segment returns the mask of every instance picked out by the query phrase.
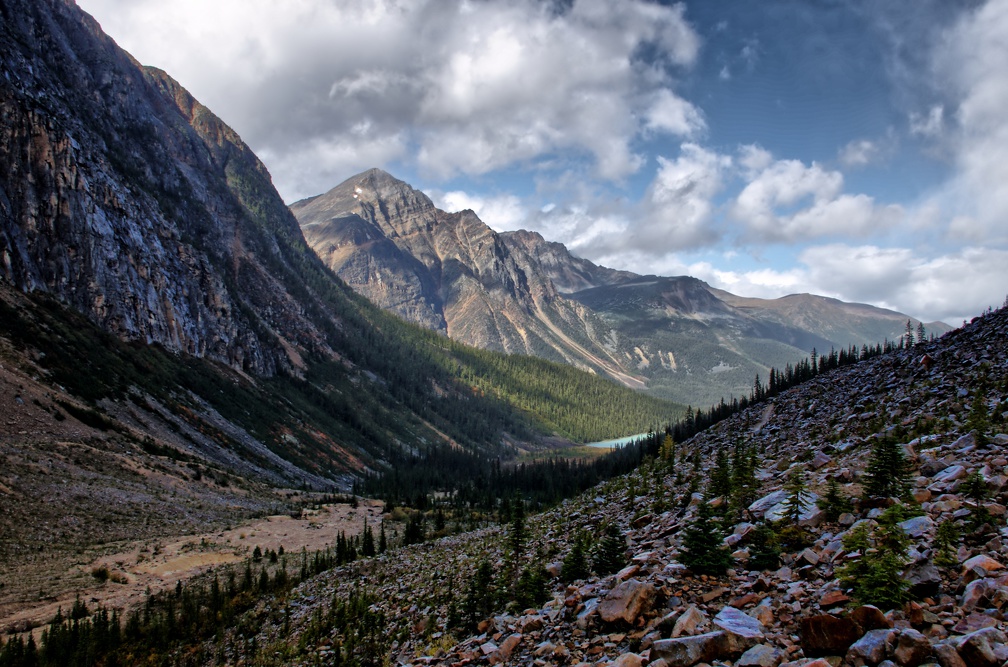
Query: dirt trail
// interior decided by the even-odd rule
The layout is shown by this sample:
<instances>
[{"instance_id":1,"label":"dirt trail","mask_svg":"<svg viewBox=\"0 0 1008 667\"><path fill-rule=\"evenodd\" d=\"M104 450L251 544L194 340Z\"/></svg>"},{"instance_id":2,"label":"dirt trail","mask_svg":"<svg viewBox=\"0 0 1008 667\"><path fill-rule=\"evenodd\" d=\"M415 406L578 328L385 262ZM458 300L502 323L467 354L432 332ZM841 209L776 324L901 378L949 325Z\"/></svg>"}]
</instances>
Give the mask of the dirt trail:
<instances>
[{"instance_id":1,"label":"dirt trail","mask_svg":"<svg viewBox=\"0 0 1008 667\"><path fill-rule=\"evenodd\" d=\"M263 551L284 549L284 553L295 555L304 548L310 552L334 543L340 531L349 536L362 533L365 520L377 529L382 519L382 501L361 500L356 509L344 504L324 506L316 511L306 511L302 518L296 519L286 515L269 516L228 530L126 543L116 552L102 556L84 565L71 565L72 569L80 570L89 575L103 567L109 572L109 581L102 583L92 576L86 577L92 584L77 591L67 591L57 595L57 599L6 605L0 611L0 632L39 626L49 621L61 606L65 614L71 608L77 595L92 609L98 606L125 612L143 603L149 590L155 592L173 588L177 583L227 564L236 563L251 555L257 545Z\"/></svg>"}]
</instances>

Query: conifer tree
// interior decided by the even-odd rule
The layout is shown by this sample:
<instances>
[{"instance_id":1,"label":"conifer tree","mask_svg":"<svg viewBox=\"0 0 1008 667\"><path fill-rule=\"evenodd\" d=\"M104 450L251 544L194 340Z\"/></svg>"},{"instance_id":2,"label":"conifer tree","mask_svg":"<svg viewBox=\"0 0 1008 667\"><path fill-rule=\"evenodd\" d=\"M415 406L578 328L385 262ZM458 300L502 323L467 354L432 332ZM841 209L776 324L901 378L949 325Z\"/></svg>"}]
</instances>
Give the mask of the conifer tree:
<instances>
[{"instance_id":1,"label":"conifer tree","mask_svg":"<svg viewBox=\"0 0 1008 667\"><path fill-rule=\"evenodd\" d=\"M671 436L671 435L666 434L663 440L660 451L660 456L667 464L669 469L674 469L676 465L676 444Z\"/></svg>"},{"instance_id":2,"label":"conifer tree","mask_svg":"<svg viewBox=\"0 0 1008 667\"><path fill-rule=\"evenodd\" d=\"M987 444L986 430L990 427L989 412L983 392L982 387L977 387L972 398L970 409L966 422L966 428L971 431L976 431L977 445L982 446Z\"/></svg>"},{"instance_id":3,"label":"conifer tree","mask_svg":"<svg viewBox=\"0 0 1008 667\"><path fill-rule=\"evenodd\" d=\"M960 541L960 531L952 519L946 519L939 524L936 531L935 538L936 553L934 559L934 563L940 567L951 568L958 565L955 547Z\"/></svg>"},{"instance_id":4,"label":"conifer tree","mask_svg":"<svg viewBox=\"0 0 1008 667\"><path fill-rule=\"evenodd\" d=\"M626 539L615 523L609 522L602 531L602 537L598 543L593 561L593 568L599 576L604 576L618 571L626 565Z\"/></svg>"},{"instance_id":5,"label":"conifer tree","mask_svg":"<svg viewBox=\"0 0 1008 667\"><path fill-rule=\"evenodd\" d=\"M719 447L717 451L714 465L714 469L711 473L710 484L710 491L713 496L727 499L732 491L732 479L731 470L728 457L724 447Z\"/></svg>"},{"instance_id":6,"label":"conifer tree","mask_svg":"<svg viewBox=\"0 0 1008 667\"><path fill-rule=\"evenodd\" d=\"M827 522L836 522L839 518L841 514L851 511L852 505L849 499L840 492L839 485L835 478L831 478L828 484L826 493L817 501L817 505L825 514Z\"/></svg>"},{"instance_id":7,"label":"conifer tree","mask_svg":"<svg viewBox=\"0 0 1008 667\"><path fill-rule=\"evenodd\" d=\"M743 511L756 500L756 490L758 486L755 474L757 463L756 451L740 441L734 446L732 466L732 494L731 498L732 514L738 518L742 517Z\"/></svg>"},{"instance_id":8,"label":"conifer tree","mask_svg":"<svg viewBox=\"0 0 1008 667\"><path fill-rule=\"evenodd\" d=\"M780 563L781 547L777 536L773 529L762 522L749 534L749 557L747 564L750 570L757 570L776 569Z\"/></svg>"},{"instance_id":9,"label":"conifer tree","mask_svg":"<svg viewBox=\"0 0 1008 667\"><path fill-rule=\"evenodd\" d=\"M521 563L523 559L527 537L525 525L525 517L524 502L520 499L516 499L513 505L508 535L508 549L506 565L504 575L507 585L516 586Z\"/></svg>"},{"instance_id":10,"label":"conifer tree","mask_svg":"<svg viewBox=\"0 0 1008 667\"><path fill-rule=\"evenodd\" d=\"M404 533L404 545L423 543L426 538L425 533L425 520L422 511L415 511L409 518Z\"/></svg>"},{"instance_id":11,"label":"conifer tree","mask_svg":"<svg viewBox=\"0 0 1008 667\"><path fill-rule=\"evenodd\" d=\"M514 588L513 606L519 611L532 607L537 607L549 598L548 585L548 574L541 565L531 565L522 571Z\"/></svg>"},{"instance_id":12,"label":"conifer tree","mask_svg":"<svg viewBox=\"0 0 1008 667\"><path fill-rule=\"evenodd\" d=\"M378 546L378 553L382 554L386 552L387 548L387 538L386 536L384 519L382 519L380 526L380 530Z\"/></svg>"},{"instance_id":13,"label":"conifer tree","mask_svg":"<svg viewBox=\"0 0 1008 667\"><path fill-rule=\"evenodd\" d=\"M466 623L468 630L475 631L477 624L482 620L490 616L494 610L495 591L493 585L493 570L488 560L482 560L478 566L476 572L469 582L463 602L462 614Z\"/></svg>"},{"instance_id":14,"label":"conifer tree","mask_svg":"<svg viewBox=\"0 0 1008 667\"><path fill-rule=\"evenodd\" d=\"M684 532L682 545L684 550L680 556L680 561L696 574L721 575L731 566L733 559L723 543L723 534L714 519L714 511L705 497L698 507L696 516Z\"/></svg>"},{"instance_id":15,"label":"conifer tree","mask_svg":"<svg viewBox=\"0 0 1008 667\"><path fill-rule=\"evenodd\" d=\"M376 552L372 528L368 525L367 518L365 518L365 522L362 540L361 552L364 557L373 557Z\"/></svg>"},{"instance_id":16,"label":"conifer tree","mask_svg":"<svg viewBox=\"0 0 1008 667\"><path fill-rule=\"evenodd\" d=\"M909 486L909 467L900 444L888 436L877 439L873 447L866 471L865 496L875 498L902 497L907 493Z\"/></svg>"},{"instance_id":17,"label":"conifer tree","mask_svg":"<svg viewBox=\"0 0 1008 667\"><path fill-rule=\"evenodd\" d=\"M808 508L811 503L805 480L804 471L799 468L793 468L784 486L787 496L784 502L784 518L791 525L797 525L802 515Z\"/></svg>"},{"instance_id":18,"label":"conifer tree","mask_svg":"<svg viewBox=\"0 0 1008 667\"><path fill-rule=\"evenodd\" d=\"M570 582L581 579L586 579L590 572L587 557L588 553L587 536L583 531L578 533L573 542L569 551L563 561L561 573L565 581Z\"/></svg>"},{"instance_id":19,"label":"conifer tree","mask_svg":"<svg viewBox=\"0 0 1008 667\"><path fill-rule=\"evenodd\" d=\"M854 599L864 604L872 604L884 609L899 609L909 598L908 592L909 584L902 576L902 572L909 561L906 551L910 543L909 538L898 523L905 515L901 505L897 504L889 508L879 519L879 525L873 530L869 531L866 525L861 525L851 531L843 540L844 548L849 552L860 552L860 557L844 564L838 571L841 583L852 590Z\"/></svg>"}]
</instances>

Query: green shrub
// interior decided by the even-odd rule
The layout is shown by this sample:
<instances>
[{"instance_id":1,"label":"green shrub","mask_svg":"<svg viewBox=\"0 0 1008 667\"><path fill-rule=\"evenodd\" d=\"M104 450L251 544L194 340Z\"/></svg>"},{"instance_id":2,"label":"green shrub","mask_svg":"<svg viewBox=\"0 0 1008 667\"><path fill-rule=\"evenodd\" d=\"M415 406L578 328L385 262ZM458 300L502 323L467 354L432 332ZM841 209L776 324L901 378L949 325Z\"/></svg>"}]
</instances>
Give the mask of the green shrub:
<instances>
[{"instance_id":1,"label":"green shrub","mask_svg":"<svg viewBox=\"0 0 1008 667\"><path fill-rule=\"evenodd\" d=\"M597 547L593 560L593 568L599 576L615 573L626 565L626 540L615 523L608 523L603 530L603 535Z\"/></svg>"},{"instance_id":2,"label":"green shrub","mask_svg":"<svg viewBox=\"0 0 1008 667\"><path fill-rule=\"evenodd\" d=\"M572 582L581 579L586 579L590 572L587 555L588 551L587 536L584 532L580 532L575 538L571 546L570 550L564 558L562 566L562 576L565 582Z\"/></svg>"},{"instance_id":3,"label":"green shrub","mask_svg":"<svg viewBox=\"0 0 1008 667\"><path fill-rule=\"evenodd\" d=\"M684 550L680 556L680 561L696 574L721 575L732 565L733 559L723 543L723 535L718 525L713 519L713 509L705 499L700 505L693 521L685 531L682 544Z\"/></svg>"},{"instance_id":4,"label":"green shrub","mask_svg":"<svg viewBox=\"0 0 1008 667\"><path fill-rule=\"evenodd\" d=\"M874 444L866 471L866 480L864 490L867 497L881 499L892 497L903 498L909 490L909 467L903 452L902 446L889 436L877 440Z\"/></svg>"},{"instance_id":5,"label":"green shrub","mask_svg":"<svg viewBox=\"0 0 1008 667\"><path fill-rule=\"evenodd\" d=\"M776 569L780 564L781 546L776 533L773 528L765 524L760 524L749 534L749 557L748 564L750 570L757 570Z\"/></svg>"},{"instance_id":6,"label":"green shrub","mask_svg":"<svg viewBox=\"0 0 1008 667\"><path fill-rule=\"evenodd\" d=\"M840 492L839 485L835 479L831 478L828 484L826 492L817 502L817 505L825 514L827 521L832 522L836 522L842 514L852 511L852 505L851 500Z\"/></svg>"},{"instance_id":7,"label":"green shrub","mask_svg":"<svg viewBox=\"0 0 1008 667\"><path fill-rule=\"evenodd\" d=\"M862 604L872 604L884 609L900 608L909 598L909 583L901 575L909 560L905 555L910 540L894 520L903 514L898 511L890 513L886 511L877 527L870 531L863 523L843 538L844 547L849 552L859 551L859 558L846 562L838 571L841 583L852 591L853 598Z\"/></svg>"}]
</instances>

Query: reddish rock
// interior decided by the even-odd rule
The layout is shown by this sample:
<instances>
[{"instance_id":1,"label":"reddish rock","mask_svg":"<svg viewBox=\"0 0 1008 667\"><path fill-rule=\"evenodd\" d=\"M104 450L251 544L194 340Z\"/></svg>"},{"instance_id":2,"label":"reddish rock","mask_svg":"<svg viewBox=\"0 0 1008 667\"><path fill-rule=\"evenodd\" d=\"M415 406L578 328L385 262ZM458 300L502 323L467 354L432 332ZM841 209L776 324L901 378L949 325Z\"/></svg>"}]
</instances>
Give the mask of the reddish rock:
<instances>
[{"instance_id":1,"label":"reddish rock","mask_svg":"<svg viewBox=\"0 0 1008 667\"><path fill-rule=\"evenodd\" d=\"M729 641L731 655L737 655L757 644L763 640L765 628L760 621L730 606L726 606L715 616L713 623L726 633Z\"/></svg>"},{"instance_id":2,"label":"reddish rock","mask_svg":"<svg viewBox=\"0 0 1008 667\"><path fill-rule=\"evenodd\" d=\"M690 605L675 623L672 632L672 638L675 638L686 635L695 635L702 624L704 624L707 620L706 616L694 605Z\"/></svg>"},{"instance_id":3,"label":"reddish rock","mask_svg":"<svg viewBox=\"0 0 1008 667\"><path fill-rule=\"evenodd\" d=\"M754 646L744 652L734 667L776 667L783 661L783 653L775 647L764 644Z\"/></svg>"},{"instance_id":4,"label":"reddish rock","mask_svg":"<svg viewBox=\"0 0 1008 667\"><path fill-rule=\"evenodd\" d=\"M965 611L971 611L977 607L986 597L988 590L988 585L986 580L982 579L978 579L967 584L960 601L961 608Z\"/></svg>"},{"instance_id":5,"label":"reddish rock","mask_svg":"<svg viewBox=\"0 0 1008 667\"><path fill-rule=\"evenodd\" d=\"M641 667L643 660L641 656L634 653L624 653L613 660L609 663L610 667Z\"/></svg>"},{"instance_id":6,"label":"reddish rock","mask_svg":"<svg viewBox=\"0 0 1008 667\"><path fill-rule=\"evenodd\" d=\"M731 601L729 604L737 609L741 609L752 604L758 603L763 598L755 593L748 593Z\"/></svg>"},{"instance_id":7,"label":"reddish rock","mask_svg":"<svg viewBox=\"0 0 1008 667\"><path fill-rule=\"evenodd\" d=\"M857 625L849 618L833 616L827 613L803 618L800 627L801 646L806 656L812 657L832 655L844 655L853 643L857 641L862 635Z\"/></svg>"},{"instance_id":8,"label":"reddish rock","mask_svg":"<svg viewBox=\"0 0 1008 667\"><path fill-rule=\"evenodd\" d=\"M640 570L640 565L635 563L625 567L615 574L618 581L624 581L637 574Z\"/></svg>"},{"instance_id":9,"label":"reddish rock","mask_svg":"<svg viewBox=\"0 0 1008 667\"><path fill-rule=\"evenodd\" d=\"M704 603L708 603L720 597L726 593L728 589L721 587L717 587L700 596Z\"/></svg>"},{"instance_id":10,"label":"reddish rock","mask_svg":"<svg viewBox=\"0 0 1008 667\"><path fill-rule=\"evenodd\" d=\"M962 564L963 570L963 575L966 576L969 572L979 568L988 575L997 570L1003 569L1004 566L994 559L984 554L981 554L969 559Z\"/></svg>"},{"instance_id":11,"label":"reddish rock","mask_svg":"<svg viewBox=\"0 0 1008 667\"><path fill-rule=\"evenodd\" d=\"M937 659L938 663L941 667L968 667L954 647L946 644L938 644L933 647L933 651Z\"/></svg>"},{"instance_id":12,"label":"reddish rock","mask_svg":"<svg viewBox=\"0 0 1008 667\"><path fill-rule=\"evenodd\" d=\"M963 619L952 628L955 633L966 635L987 628L993 627L997 624L996 620L991 617L984 614L973 612Z\"/></svg>"},{"instance_id":13,"label":"reddish rock","mask_svg":"<svg viewBox=\"0 0 1008 667\"><path fill-rule=\"evenodd\" d=\"M1002 664L995 652L995 646L1006 643L1006 637L1002 632L990 626L956 639L953 643L963 661L970 667L998 667Z\"/></svg>"},{"instance_id":14,"label":"reddish rock","mask_svg":"<svg viewBox=\"0 0 1008 667\"><path fill-rule=\"evenodd\" d=\"M652 584L633 579L629 579L610 591L598 606L598 612L601 619L608 623L620 621L630 624L634 623L639 616L649 610L654 600L656 592Z\"/></svg>"},{"instance_id":15,"label":"reddish rock","mask_svg":"<svg viewBox=\"0 0 1008 667\"><path fill-rule=\"evenodd\" d=\"M773 582L765 574L761 574L753 584L752 590L756 592L766 592L775 589Z\"/></svg>"},{"instance_id":16,"label":"reddish rock","mask_svg":"<svg viewBox=\"0 0 1008 667\"><path fill-rule=\"evenodd\" d=\"M915 565L908 569L904 576L910 584L909 591L912 596L920 598L936 595L939 591L942 583L941 575L936 566L930 563L924 563Z\"/></svg>"},{"instance_id":17,"label":"reddish rock","mask_svg":"<svg viewBox=\"0 0 1008 667\"><path fill-rule=\"evenodd\" d=\"M843 605L850 601L850 597L838 590L830 591L823 595L819 602L820 608L825 609Z\"/></svg>"},{"instance_id":18,"label":"reddish rock","mask_svg":"<svg viewBox=\"0 0 1008 667\"><path fill-rule=\"evenodd\" d=\"M850 614L850 618L859 628L862 634L874 629L886 629L892 627L892 623L881 610L872 605L863 605L854 609Z\"/></svg>"}]
</instances>

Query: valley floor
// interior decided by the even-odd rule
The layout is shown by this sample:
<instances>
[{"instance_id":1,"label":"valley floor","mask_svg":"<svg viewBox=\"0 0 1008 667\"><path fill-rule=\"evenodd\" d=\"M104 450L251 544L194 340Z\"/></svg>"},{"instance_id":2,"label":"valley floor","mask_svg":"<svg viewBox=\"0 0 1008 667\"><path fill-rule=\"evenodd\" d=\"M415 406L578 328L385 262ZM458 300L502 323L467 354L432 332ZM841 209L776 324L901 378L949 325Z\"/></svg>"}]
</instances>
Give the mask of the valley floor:
<instances>
[{"instance_id":1,"label":"valley floor","mask_svg":"<svg viewBox=\"0 0 1008 667\"><path fill-rule=\"evenodd\" d=\"M294 555L306 549L309 553L333 545L340 533L350 536L362 534L366 520L372 527L381 524L383 504L379 501L360 500L357 508L347 504L322 505L318 510L306 510L300 519L287 515L272 515L206 532L88 546L74 551L53 552L26 564L4 563L4 586L0 593L0 631L24 630L48 623L61 608L66 615L78 598L91 608L117 609L126 612L141 607L149 594L173 589L176 585L212 571L218 566L237 563L250 558L257 546L264 553L270 550Z\"/></svg>"}]
</instances>

